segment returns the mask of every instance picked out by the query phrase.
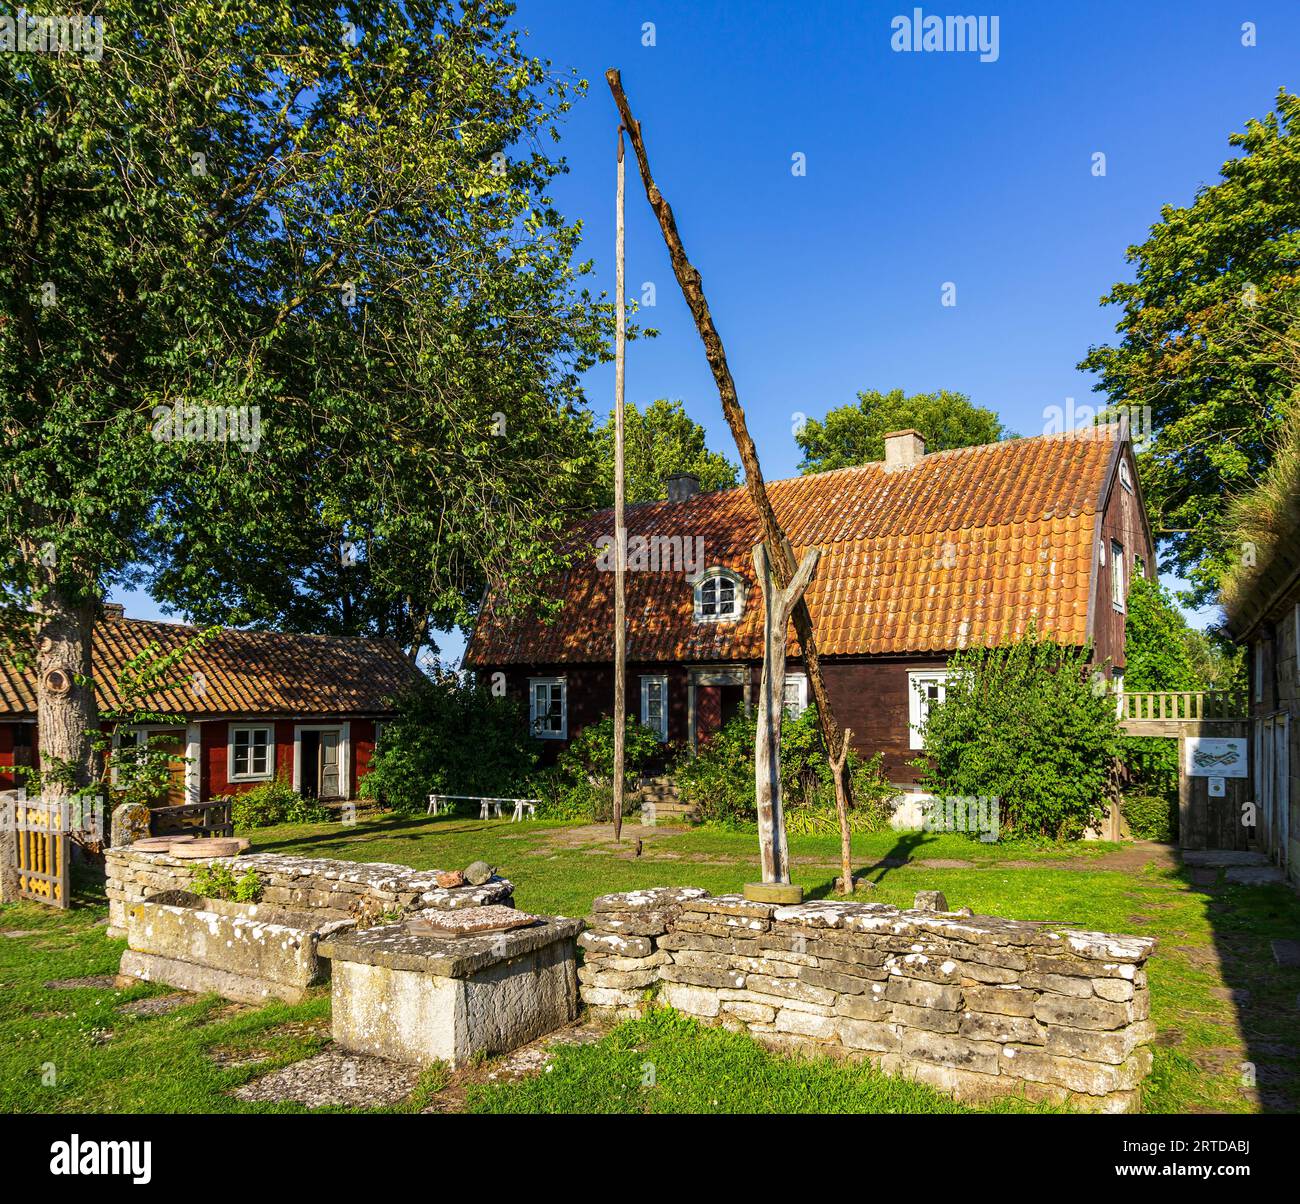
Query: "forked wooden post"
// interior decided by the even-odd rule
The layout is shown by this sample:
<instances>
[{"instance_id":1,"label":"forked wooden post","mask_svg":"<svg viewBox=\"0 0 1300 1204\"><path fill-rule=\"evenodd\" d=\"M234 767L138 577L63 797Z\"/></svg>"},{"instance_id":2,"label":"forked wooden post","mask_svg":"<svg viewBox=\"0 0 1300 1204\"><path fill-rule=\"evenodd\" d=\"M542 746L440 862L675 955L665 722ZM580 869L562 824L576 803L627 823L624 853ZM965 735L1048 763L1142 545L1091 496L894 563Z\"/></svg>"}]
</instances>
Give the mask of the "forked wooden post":
<instances>
[{"instance_id":1,"label":"forked wooden post","mask_svg":"<svg viewBox=\"0 0 1300 1204\"><path fill-rule=\"evenodd\" d=\"M820 550L815 547L807 551L787 587L783 590L777 581L766 544L759 544L752 550L757 579L764 598L764 656L760 686L755 754L755 778L762 878L764 884L790 884L789 857L782 809L780 750L788 632L791 614L810 582L819 560Z\"/></svg>"},{"instance_id":2,"label":"forked wooden post","mask_svg":"<svg viewBox=\"0 0 1300 1204\"><path fill-rule=\"evenodd\" d=\"M834 780L837 810L840 822L841 840L841 875L840 884L842 893L851 894L855 891L851 866L852 855L851 848L851 835L848 819L847 795L844 787L846 762L849 754L853 729L846 727L843 732L843 742L839 752L831 758L832 775Z\"/></svg>"}]
</instances>

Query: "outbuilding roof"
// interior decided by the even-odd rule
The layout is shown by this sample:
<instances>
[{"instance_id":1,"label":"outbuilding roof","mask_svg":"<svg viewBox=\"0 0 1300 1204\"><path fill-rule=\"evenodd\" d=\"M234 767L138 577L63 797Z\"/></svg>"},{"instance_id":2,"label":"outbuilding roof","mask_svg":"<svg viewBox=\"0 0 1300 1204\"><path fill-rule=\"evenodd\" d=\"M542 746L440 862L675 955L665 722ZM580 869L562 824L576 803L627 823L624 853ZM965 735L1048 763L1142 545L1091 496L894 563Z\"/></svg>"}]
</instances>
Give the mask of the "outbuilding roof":
<instances>
[{"instance_id":1,"label":"outbuilding roof","mask_svg":"<svg viewBox=\"0 0 1300 1204\"><path fill-rule=\"evenodd\" d=\"M183 683L141 699L141 709L198 719L222 716L380 714L392 711L392 698L420 673L394 642L388 640L222 629L193 645L166 680ZM121 705L119 682L130 661L155 644L162 655L182 648L200 634L199 629L184 625L104 615L95 624L92 669L101 710ZM0 715L33 717L37 709L35 673L0 660Z\"/></svg>"}]
</instances>

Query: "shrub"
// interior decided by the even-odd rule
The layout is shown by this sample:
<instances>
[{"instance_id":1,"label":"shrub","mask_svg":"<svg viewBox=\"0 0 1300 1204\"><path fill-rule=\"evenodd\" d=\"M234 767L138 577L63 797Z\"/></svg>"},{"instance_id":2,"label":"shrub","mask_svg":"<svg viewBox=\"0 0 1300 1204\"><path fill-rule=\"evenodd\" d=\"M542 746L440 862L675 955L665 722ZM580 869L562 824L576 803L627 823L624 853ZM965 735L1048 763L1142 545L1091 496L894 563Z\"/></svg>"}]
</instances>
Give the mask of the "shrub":
<instances>
[{"instance_id":1,"label":"shrub","mask_svg":"<svg viewBox=\"0 0 1300 1204\"><path fill-rule=\"evenodd\" d=\"M936 795L997 798L1001 831L1023 837L1078 838L1088 826L1098 824L1104 815L1121 739L1114 698L1106 681L1094 678L1089 649L1070 649L1040 638L1032 631L1021 640L997 648L960 651L950 661L944 701L930 710L924 736L925 754L914 762L922 771L922 783Z\"/></svg>"},{"instance_id":2,"label":"shrub","mask_svg":"<svg viewBox=\"0 0 1300 1204\"><path fill-rule=\"evenodd\" d=\"M673 770L682 795L698 808L701 818L728 826L749 826L757 823L754 781L754 751L757 723L756 718L739 714L702 746L695 757L683 756ZM826 757L816 709L811 706L796 717L787 717L782 724L782 795L787 829L789 833L838 832L838 816L835 806L834 784ZM888 826L894 790L882 774L880 753L864 760L855 750L850 752L849 763L854 803L849 815L851 831L878 831Z\"/></svg>"},{"instance_id":3,"label":"shrub","mask_svg":"<svg viewBox=\"0 0 1300 1204\"><path fill-rule=\"evenodd\" d=\"M584 728L560 755L553 770L533 780L541 802L538 813L546 818L603 822L613 820L613 761L614 722L612 716L605 716L597 723ZM664 749L656 733L629 716L626 721L624 747L625 778L624 815L639 809L639 795L627 788Z\"/></svg>"},{"instance_id":4,"label":"shrub","mask_svg":"<svg viewBox=\"0 0 1300 1204\"><path fill-rule=\"evenodd\" d=\"M246 830L286 823L298 823L317 822L326 818L328 814L325 810L294 791L285 777L279 776L274 781L261 784L232 797L232 819L236 830Z\"/></svg>"},{"instance_id":5,"label":"shrub","mask_svg":"<svg viewBox=\"0 0 1300 1204\"><path fill-rule=\"evenodd\" d=\"M1178 801L1176 791L1172 794L1157 794L1125 793L1121 806L1122 814L1134 839L1170 842L1176 837L1178 823Z\"/></svg>"},{"instance_id":6,"label":"shrub","mask_svg":"<svg viewBox=\"0 0 1300 1204\"><path fill-rule=\"evenodd\" d=\"M398 700L398 717L386 723L368 774L362 780L358 794L402 812L424 811L429 793L516 797L523 792L537 762L537 742L528 735L526 719L518 700L495 696L483 687L448 673L419 681Z\"/></svg>"},{"instance_id":7,"label":"shrub","mask_svg":"<svg viewBox=\"0 0 1300 1204\"><path fill-rule=\"evenodd\" d=\"M251 868L237 879L229 865L222 863L215 863L197 868L193 875L190 884L193 892L207 898L231 900L250 903L259 901L264 891L260 876Z\"/></svg>"}]
</instances>

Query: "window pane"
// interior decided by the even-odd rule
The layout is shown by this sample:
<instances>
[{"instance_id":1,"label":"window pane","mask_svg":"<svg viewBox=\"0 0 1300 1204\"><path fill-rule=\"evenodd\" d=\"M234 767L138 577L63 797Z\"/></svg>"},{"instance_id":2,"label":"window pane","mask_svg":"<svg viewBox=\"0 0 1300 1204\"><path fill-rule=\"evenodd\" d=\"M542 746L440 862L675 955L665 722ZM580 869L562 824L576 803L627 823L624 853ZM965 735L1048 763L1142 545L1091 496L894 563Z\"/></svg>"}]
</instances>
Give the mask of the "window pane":
<instances>
[{"instance_id":1,"label":"window pane","mask_svg":"<svg viewBox=\"0 0 1300 1204\"><path fill-rule=\"evenodd\" d=\"M718 614L733 614L735 609L735 583L729 578L718 578Z\"/></svg>"},{"instance_id":2,"label":"window pane","mask_svg":"<svg viewBox=\"0 0 1300 1204\"><path fill-rule=\"evenodd\" d=\"M718 578L712 578L705 581L701 587L701 614L711 616L718 614Z\"/></svg>"}]
</instances>

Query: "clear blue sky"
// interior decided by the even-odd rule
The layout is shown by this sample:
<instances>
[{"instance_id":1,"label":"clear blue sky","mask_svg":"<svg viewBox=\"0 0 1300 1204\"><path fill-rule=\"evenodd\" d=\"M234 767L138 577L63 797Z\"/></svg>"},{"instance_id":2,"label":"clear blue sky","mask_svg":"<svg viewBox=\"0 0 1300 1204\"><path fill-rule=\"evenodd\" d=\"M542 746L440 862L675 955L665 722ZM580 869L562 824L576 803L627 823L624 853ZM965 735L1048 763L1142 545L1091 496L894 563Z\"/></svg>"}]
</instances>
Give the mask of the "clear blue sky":
<instances>
[{"instance_id":1,"label":"clear blue sky","mask_svg":"<svg viewBox=\"0 0 1300 1204\"><path fill-rule=\"evenodd\" d=\"M616 0L522 0L519 15L531 52L577 70L592 86L567 119L561 148L571 170L552 190L562 212L584 223L584 253L596 260L598 287L612 291L615 111L602 72L617 65L645 136L653 167L703 281L768 477L792 475L800 457L791 432L796 413L817 417L865 389L962 390L1024 435L1042 432L1046 406L1096 404L1089 377L1074 368L1090 345L1110 338L1116 314L1097 303L1113 282L1131 276L1123 252L1143 237L1164 203L1186 204L1228 157L1227 135L1269 111L1279 86L1300 89L1300 5L1294 1L1048 4L998 0L998 61L982 63L976 53L898 53L891 49L892 19L915 8L896 3L621 3ZM735 454L702 351L631 160L628 164L628 294L652 281L658 303L641 317L662 333L629 348L627 396L639 405L658 397L680 398L719 449ZM613 368L602 365L585 382L593 409L612 406ZM926 16L990 11L952 1L920 8ZM128 596L128 614L157 614L151 600ZM956 284L956 307L940 304L944 282ZM1255 22L1257 45L1241 44L1246 21ZM1106 175L1093 175L1093 153L1106 154ZM643 23L654 22L654 47L643 46ZM806 176L791 173L795 153L806 157Z\"/></svg>"}]
</instances>

